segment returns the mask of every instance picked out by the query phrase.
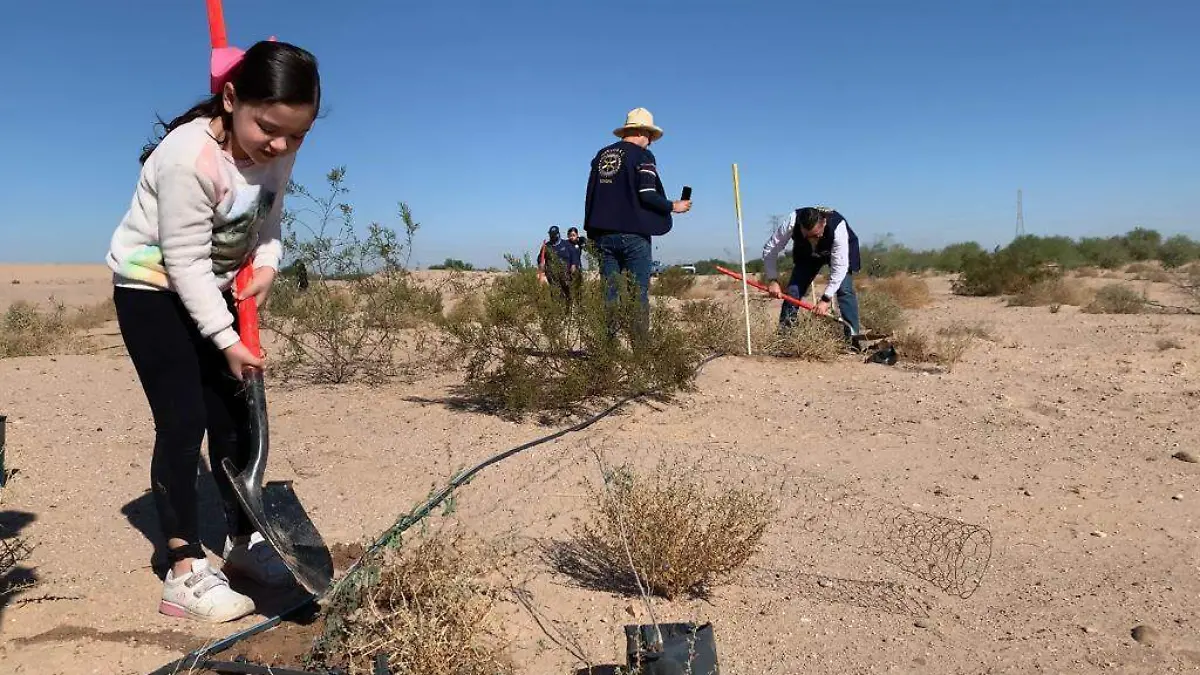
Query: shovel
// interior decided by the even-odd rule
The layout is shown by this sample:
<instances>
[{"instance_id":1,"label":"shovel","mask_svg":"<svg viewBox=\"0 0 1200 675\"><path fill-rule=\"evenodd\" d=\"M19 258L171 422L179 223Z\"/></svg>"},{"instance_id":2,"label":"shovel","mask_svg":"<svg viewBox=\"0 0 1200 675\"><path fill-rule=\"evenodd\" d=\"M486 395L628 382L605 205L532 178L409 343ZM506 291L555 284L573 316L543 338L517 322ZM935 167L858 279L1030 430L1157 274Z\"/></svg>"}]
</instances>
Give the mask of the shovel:
<instances>
[{"instance_id":1,"label":"shovel","mask_svg":"<svg viewBox=\"0 0 1200 675\"><path fill-rule=\"evenodd\" d=\"M254 452L240 473L229 458L223 460L222 467L233 485L242 508L257 530L279 555L294 577L308 592L319 596L329 585L333 576L333 566L330 552L292 488L291 481L275 481L262 485L269 449L268 421L263 373L261 369L249 367L243 373L244 395L249 411L249 423ZM242 341L254 355L262 358L256 298L249 297L237 302L238 331ZM254 272L249 264L238 272L235 283L239 292L249 284Z\"/></svg>"},{"instance_id":2,"label":"shovel","mask_svg":"<svg viewBox=\"0 0 1200 675\"><path fill-rule=\"evenodd\" d=\"M769 292L769 287L759 282L748 278L744 279L742 275L734 271L719 266L715 266L718 271L739 280L744 280L746 284L764 292ZM830 315L831 318L840 322L850 334L853 344L858 348L861 341L861 337L847 321L840 317ZM805 301L786 294L781 294L782 299L791 304L811 312L816 308L813 305Z\"/></svg>"}]
</instances>

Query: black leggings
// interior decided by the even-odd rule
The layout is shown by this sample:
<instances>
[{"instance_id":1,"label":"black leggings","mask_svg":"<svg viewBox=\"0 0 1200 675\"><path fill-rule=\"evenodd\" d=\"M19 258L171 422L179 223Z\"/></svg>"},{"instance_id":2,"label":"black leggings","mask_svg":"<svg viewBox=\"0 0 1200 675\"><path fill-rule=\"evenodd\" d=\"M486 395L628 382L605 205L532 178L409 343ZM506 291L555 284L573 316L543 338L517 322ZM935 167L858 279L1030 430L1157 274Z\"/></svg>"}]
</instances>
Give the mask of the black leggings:
<instances>
[{"instance_id":1,"label":"black leggings","mask_svg":"<svg viewBox=\"0 0 1200 675\"><path fill-rule=\"evenodd\" d=\"M156 430L151 469L151 486L164 537L187 540L188 546L168 551L172 562L188 557L203 558L199 542L197 481L202 438L208 433L209 463L221 496L230 537L252 534L254 527L242 511L220 461L229 456L237 468L245 467L251 451L247 408L239 393L240 384L232 375L222 352L210 340L203 337L176 293L115 287L114 296L120 330L152 412ZM226 301L233 312L232 295L226 292Z\"/></svg>"}]
</instances>

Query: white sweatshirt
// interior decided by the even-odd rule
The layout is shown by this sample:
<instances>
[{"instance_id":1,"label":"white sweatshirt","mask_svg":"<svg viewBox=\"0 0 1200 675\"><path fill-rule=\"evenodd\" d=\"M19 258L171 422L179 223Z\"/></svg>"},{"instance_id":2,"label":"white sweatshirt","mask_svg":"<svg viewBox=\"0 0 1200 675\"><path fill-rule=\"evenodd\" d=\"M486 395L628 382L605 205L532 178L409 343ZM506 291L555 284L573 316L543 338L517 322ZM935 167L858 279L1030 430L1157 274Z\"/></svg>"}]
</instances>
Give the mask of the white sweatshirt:
<instances>
[{"instance_id":1,"label":"white sweatshirt","mask_svg":"<svg viewBox=\"0 0 1200 675\"><path fill-rule=\"evenodd\" d=\"M223 350L239 341L233 326L234 320L221 293L230 288L239 268L253 255L253 266L278 268L282 252L280 228L284 193L294 164L295 152L263 165L237 161L217 143L209 128L210 119L202 117L176 128L165 137L143 165L130 208L113 234L106 260L118 286L176 292L201 332Z\"/></svg>"},{"instance_id":2,"label":"white sweatshirt","mask_svg":"<svg viewBox=\"0 0 1200 675\"><path fill-rule=\"evenodd\" d=\"M845 220L840 220L835 226L833 243L831 254L829 279L822 296L832 298L843 282L849 269L849 238ZM780 226L765 243L762 254L766 279L772 280L778 277L778 256L792 240L796 222L796 214L794 210L790 216L788 222ZM799 289L802 294L806 289Z\"/></svg>"}]
</instances>

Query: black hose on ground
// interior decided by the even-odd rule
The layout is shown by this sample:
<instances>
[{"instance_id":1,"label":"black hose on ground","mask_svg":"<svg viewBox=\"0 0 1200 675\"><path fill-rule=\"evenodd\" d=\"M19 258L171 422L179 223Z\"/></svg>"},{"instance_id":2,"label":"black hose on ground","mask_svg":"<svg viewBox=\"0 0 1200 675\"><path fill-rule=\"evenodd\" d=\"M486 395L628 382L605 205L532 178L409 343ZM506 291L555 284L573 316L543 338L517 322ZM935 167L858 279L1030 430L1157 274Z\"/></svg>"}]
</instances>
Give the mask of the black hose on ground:
<instances>
[{"instance_id":1,"label":"black hose on ground","mask_svg":"<svg viewBox=\"0 0 1200 675\"><path fill-rule=\"evenodd\" d=\"M273 666L263 666L254 664L238 662L202 661L197 667L217 673L235 675L328 675L330 674L313 671L304 671Z\"/></svg>"},{"instance_id":2,"label":"black hose on ground","mask_svg":"<svg viewBox=\"0 0 1200 675\"><path fill-rule=\"evenodd\" d=\"M599 413L574 425L489 457L467 471L456 476L441 490L382 534L321 597L334 594L375 552L423 518L481 470L526 450L588 427L608 416L629 402L654 394L658 390L648 390L622 398ZM204 668L206 663L249 668L249 664L210 661L209 657L221 653L243 640L275 627L285 619L303 610L322 598L310 596L304 600L256 624L196 650L153 671L150 675L172 675L196 668ZM273 673L279 675L321 675L276 669L258 671L220 671L216 672ZM698 374L703 367L724 354L713 354L700 361L693 373Z\"/></svg>"}]
</instances>

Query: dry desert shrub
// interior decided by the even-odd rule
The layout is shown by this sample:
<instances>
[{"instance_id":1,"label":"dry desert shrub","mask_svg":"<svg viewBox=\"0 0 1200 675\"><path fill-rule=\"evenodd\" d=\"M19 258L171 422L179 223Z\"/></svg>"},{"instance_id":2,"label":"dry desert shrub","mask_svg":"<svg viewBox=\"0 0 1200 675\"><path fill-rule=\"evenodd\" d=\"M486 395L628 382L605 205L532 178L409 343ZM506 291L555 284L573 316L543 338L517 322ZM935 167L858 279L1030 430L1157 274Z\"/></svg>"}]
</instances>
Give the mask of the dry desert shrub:
<instances>
[{"instance_id":1,"label":"dry desert shrub","mask_svg":"<svg viewBox=\"0 0 1200 675\"><path fill-rule=\"evenodd\" d=\"M1087 304L1091 298L1091 291L1082 281L1062 276L1054 276L1034 283L1028 286L1009 299L1008 306L1035 307L1057 305L1083 306Z\"/></svg>"},{"instance_id":2,"label":"dry desert shrub","mask_svg":"<svg viewBox=\"0 0 1200 675\"><path fill-rule=\"evenodd\" d=\"M801 359L806 361L829 362L834 360L845 351L846 342L843 338L843 330L838 324L830 320L817 317L806 312L800 312L793 323L781 330L777 328L775 320L760 321L759 333L764 335L756 348L776 356Z\"/></svg>"},{"instance_id":3,"label":"dry desert shrub","mask_svg":"<svg viewBox=\"0 0 1200 675\"><path fill-rule=\"evenodd\" d=\"M1104 286L1097 291L1094 300L1083 309L1084 312L1095 314L1138 314L1144 312L1146 308L1146 298L1126 285L1118 283L1112 283Z\"/></svg>"},{"instance_id":4,"label":"dry desert shrub","mask_svg":"<svg viewBox=\"0 0 1200 675\"><path fill-rule=\"evenodd\" d=\"M845 343L840 326L833 320L815 317L803 311L798 314L795 322L790 326L780 330L776 313L760 308L757 303L752 305L751 328L751 341L754 352L810 361L829 362L845 351ZM688 333L690 342L703 350L728 355L742 355L746 354L745 333L745 321L742 309L708 300L684 302L680 315Z\"/></svg>"},{"instance_id":5,"label":"dry desert shrub","mask_svg":"<svg viewBox=\"0 0 1200 675\"><path fill-rule=\"evenodd\" d=\"M900 308L907 309L918 309L927 306L931 299L930 290L926 281L922 277L905 274L898 274L875 280L864 286L864 290L873 293L881 293L891 297Z\"/></svg>"},{"instance_id":6,"label":"dry desert shrub","mask_svg":"<svg viewBox=\"0 0 1200 675\"><path fill-rule=\"evenodd\" d=\"M680 317L692 343L705 351L728 355L745 353L744 320L727 306L712 300L690 300L683 303L680 309Z\"/></svg>"},{"instance_id":7,"label":"dry desert shrub","mask_svg":"<svg viewBox=\"0 0 1200 675\"><path fill-rule=\"evenodd\" d=\"M1129 265L1125 270L1134 280L1147 281L1161 283L1170 283L1173 279L1171 273L1152 263L1146 262L1140 262Z\"/></svg>"},{"instance_id":8,"label":"dry desert shrub","mask_svg":"<svg viewBox=\"0 0 1200 675\"><path fill-rule=\"evenodd\" d=\"M10 537L0 538L0 608L9 597L27 588L34 583L22 565L32 555L32 548L24 538Z\"/></svg>"},{"instance_id":9,"label":"dry desert shrub","mask_svg":"<svg viewBox=\"0 0 1200 675\"><path fill-rule=\"evenodd\" d=\"M671 267L656 276L651 285L650 294L657 296L666 296L676 298L684 298L687 293L692 290L696 283L696 276L685 271L678 267Z\"/></svg>"},{"instance_id":10,"label":"dry desert shrub","mask_svg":"<svg viewBox=\"0 0 1200 675\"><path fill-rule=\"evenodd\" d=\"M939 335L950 337L956 337L965 336L973 338L996 342L997 338L991 326L980 322L970 323L956 321L941 328L937 331Z\"/></svg>"},{"instance_id":11,"label":"dry desert shrub","mask_svg":"<svg viewBox=\"0 0 1200 675\"><path fill-rule=\"evenodd\" d=\"M75 329L83 331L95 329L117 319L115 306L111 298L89 305L76 308L75 312L69 319L70 325Z\"/></svg>"},{"instance_id":12,"label":"dry desert shrub","mask_svg":"<svg viewBox=\"0 0 1200 675\"><path fill-rule=\"evenodd\" d=\"M729 486L708 487L697 468L664 461L647 473L623 467L605 472L603 490L589 489L595 509L589 522L578 524L570 540L551 545L547 551L552 564L587 587L626 593L637 593L637 584L631 572L631 562L649 593L671 599L685 594L704 598L712 587L743 566L757 552L762 538L776 511L767 493Z\"/></svg>"},{"instance_id":13,"label":"dry desert shrub","mask_svg":"<svg viewBox=\"0 0 1200 675\"><path fill-rule=\"evenodd\" d=\"M482 315L483 309L483 305L478 295L470 294L461 297L449 310L446 314L446 319L451 322L458 323L465 322L478 321Z\"/></svg>"},{"instance_id":14,"label":"dry desert shrub","mask_svg":"<svg viewBox=\"0 0 1200 675\"><path fill-rule=\"evenodd\" d=\"M724 276L716 281L715 286L718 291L733 291L735 290L740 291L742 287L742 281Z\"/></svg>"},{"instance_id":15,"label":"dry desert shrub","mask_svg":"<svg viewBox=\"0 0 1200 675\"><path fill-rule=\"evenodd\" d=\"M918 330L908 329L897 335L894 344L901 359L914 363L935 364L949 372L962 359L974 338L970 333L944 333L940 332L932 337Z\"/></svg>"},{"instance_id":16,"label":"dry desert shrub","mask_svg":"<svg viewBox=\"0 0 1200 675\"><path fill-rule=\"evenodd\" d=\"M1101 276L1101 272L1098 268L1090 266L1085 266L1079 268L1074 271L1075 276L1081 278L1096 278Z\"/></svg>"},{"instance_id":17,"label":"dry desert shrub","mask_svg":"<svg viewBox=\"0 0 1200 675\"><path fill-rule=\"evenodd\" d=\"M389 672L410 675L500 675L515 672L500 643L500 625L494 612L500 588L489 579L490 568L482 547L459 536L440 532L423 538L416 546L401 550L387 550L353 591L338 595L339 601L326 612L325 629L312 656L328 667L342 667L351 675L371 675L377 654L385 654Z\"/></svg>"},{"instance_id":18,"label":"dry desert shrub","mask_svg":"<svg viewBox=\"0 0 1200 675\"><path fill-rule=\"evenodd\" d=\"M26 301L19 301L10 305L0 320L0 358L85 352L89 341L78 333L96 328L115 318L115 307L110 299L70 311L64 304L52 300L51 307L46 310Z\"/></svg>"},{"instance_id":19,"label":"dry desert shrub","mask_svg":"<svg viewBox=\"0 0 1200 675\"><path fill-rule=\"evenodd\" d=\"M1193 307L1193 311L1200 311L1200 262L1194 262L1179 269L1179 274L1174 283L1177 289L1189 296L1192 301Z\"/></svg>"},{"instance_id":20,"label":"dry desert shrub","mask_svg":"<svg viewBox=\"0 0 1200 675\"><path fill-rule=\"evenodd\" d=\"M906 324L906 319L901 305L891 294L870 288L865 289L858 293L860 320L862 326L865 331L881 335L893 335L900 331Z\"/></svg>"},{"instance_id":21,"label":"dry desert shrub","mask_svg":"<svg viewBox=\"0 0 1200 675\"><path fill-rule=\"evenodd\" d=\"M1156 346L1159 351L1165 351L1173 349L1183 349L1184 347L1183 343L1176 337L1167 337L1165 338L1161 338L1156 341Z\"/></svg>"}]
</instances>

